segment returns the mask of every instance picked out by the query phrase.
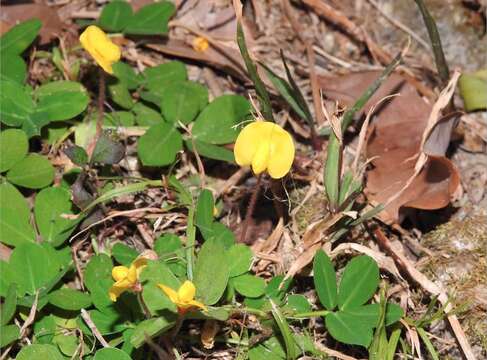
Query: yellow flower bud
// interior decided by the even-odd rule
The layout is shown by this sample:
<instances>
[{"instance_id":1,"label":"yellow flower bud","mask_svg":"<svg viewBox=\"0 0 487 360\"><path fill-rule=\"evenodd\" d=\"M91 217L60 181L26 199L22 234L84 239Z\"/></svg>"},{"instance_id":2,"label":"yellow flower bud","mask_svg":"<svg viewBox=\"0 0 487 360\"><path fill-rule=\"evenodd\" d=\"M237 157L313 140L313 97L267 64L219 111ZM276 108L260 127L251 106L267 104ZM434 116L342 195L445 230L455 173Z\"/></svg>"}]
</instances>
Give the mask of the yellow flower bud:
<instances>
[{"instance_id":1,"label":"yellow flower bud","mask_svg":"<svg viewBox=\"0 0 487 360\"><path fill-rule=\"evenodd\" d=\"M234 151L235 159L238 165L243 166L251 166L253 171L257 175L265 171L267 171L272 178L277 179L284 177L289 172L294 160L295 149L292 137L288 132L278 125L272 122L260 121L256 121L245 126L238 136L235 144Z\"/></svg>"},{"instance_id":2,"label":"yellow flower bud","mask_svg":"<svg viewBox=\"0 0 487 360\"><path fill-rule=\"evenodd\" d=\"M121 51L119 47L111 41L111 40L99 27L92 25L86 28L79 38L83 47L108 74L113 74L112 64L120 60L121 56Z\"/></svg>"},{"instance_id":3,"label":"yellow flower bud","mask_svg":"<svg viewBox=\"0 0 487 360\"><path fill-rule=\"evenodd\" d=\"M196 37L193 41L192 45L194 50L198 52L203 52L207 50L209 46L209 43L207 39L203 37Z\"/></svg>"}]
</instances>

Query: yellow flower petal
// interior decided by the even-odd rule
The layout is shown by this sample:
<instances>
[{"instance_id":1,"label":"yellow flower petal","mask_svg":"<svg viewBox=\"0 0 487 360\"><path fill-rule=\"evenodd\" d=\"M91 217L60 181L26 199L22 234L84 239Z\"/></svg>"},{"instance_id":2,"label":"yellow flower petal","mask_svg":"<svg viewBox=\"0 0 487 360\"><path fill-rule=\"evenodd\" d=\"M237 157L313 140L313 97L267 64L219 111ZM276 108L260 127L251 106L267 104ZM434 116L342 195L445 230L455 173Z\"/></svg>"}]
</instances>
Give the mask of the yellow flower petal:
<instances>
[{"instance_id":1,"label":"yellow flower petal","mask_svg":"<svg viewBox=\"0 0 487 360\"><path fill-rule=\"evenodd\" d=\"M235 159L238 165L243 166L247 166L252 164L252 160L257 150L258 146L262 140L262 132L264 121L256 121L249 124L242 129L237 138L235 143L234 150Z\"/></svg>"},{"instance_id":2,"label":"yellow flower petal","mask_svg":"<svg viewBox=\"0 0 487 360\"><path fill-rule=\"evenodd\" d=\"M80 37L80 41L83 47L108 74L113 74L112 64L120 60L121 55L121 51L119 47L111 41L111 40L99 27L92 25L87 27Z\"/></svg>"},{"instance_id":3,"label":"yellow flower petal","mask_svg":"<svg viewBox=\"0 0 487 360\"><path fill-rule=\"evenodd\" d=\"M171 288L166 286L162 284L158 284L158 286L166 295L170 300L172 302L177 305L178 305L179 301L179 297L177 292Z\"/></svg>"},{"instance_id":4,"label":"yellow flower petal","mask_svg":"<svg viewBox=\"0 0 487 360\"><path fill-rule=\"evenodd\" d=\"M148 259L142 256L140 256L134 261L132 265L136 268L137 275L137 279L139 278L142 271L146 266L148 261Z\"/></svg>"},{"instance_id":5,"label":"yellow flower petal","mask_svg":"<svg viewBox=\"0 0 487 360\"><path fill-rule=\"evenodd\" d=\"M191 281L187 280L181 285L181 286L178 290L178 297L180 301L184 303L192 301L194 298L196 293L196 289L194 285Z\"/></svg>"},{"instance_id":6,"label":"yellow flower petal","mask_svg":"<svg viewBox=\"0 0 487 360\"><path fill-rule=\"evenodd\" d=\"M194 300L193 300L188 303L188 304L190 307L194 307L199 308L205 311L207 311L207 307L202 303L198 301Z\"/></svg>"},{"instance_id":7,"label":"yellow flower petal","mask_svg":"<svg viewBox=\"0 0 487 360\"><path fill-rule=\"evenodd\" d=\"M109 296L111 300L111 301L115 302L120 295L127 290L129 290L125 287L120 287L113 285L109 290Z\"/></svg>"},{"instance_id":8,"label":"yellow flower petal","mask_svg":"<svg viewBox=\"0 0 487 360\"><path fill-rule=\"evenodd\" d=\"M273 135L269 161L268 162L268 169L269 174L272 178L277 179L284 177L290 170L293 162L294 161L295 149L292 137L289 133L283 130L282 132L278 132Z\"/></svg>"},{"instance_id":9,"label":"yellow flower petal","mask_svg":"<svg viewBox=\"0 0 487 360\"><path fill-rule=\"evenodd\" d=\"M241 166L251 165L255 175L267 170L272 178L279 179L286 175L291 168L294 157L295 150L293 140L290 134L278 125L272 122L256 121L244 127L237 138L234 149L235 158L237 163Z\"/></svg>"},{"instance_id":10,"label":"yellow flower petal","mask_svg":"<svg viewBox=\"0 0 487 360\"><path fill-rule=\"evenodd\" d=\"M123 266L115 266L112 270L112 276L115 281L119 281L127 277L129 270L127 267Z\"/></svg>"}]
</instances>

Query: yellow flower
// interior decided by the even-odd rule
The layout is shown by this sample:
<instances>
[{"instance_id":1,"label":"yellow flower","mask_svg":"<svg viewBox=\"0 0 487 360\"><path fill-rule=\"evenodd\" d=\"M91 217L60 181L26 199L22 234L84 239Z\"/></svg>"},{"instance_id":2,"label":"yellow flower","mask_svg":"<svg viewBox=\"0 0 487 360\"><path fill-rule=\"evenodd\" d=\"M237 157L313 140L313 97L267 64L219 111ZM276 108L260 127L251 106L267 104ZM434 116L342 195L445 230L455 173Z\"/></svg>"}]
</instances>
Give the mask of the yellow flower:
<instances>
[{"instance_id":1,"label":"yellow flower","mask_svg":"<svg viewBox=\"0 0 487 360\"><path fill-rule=\"evenodd\" d=\"M143 257L139 257L129 267L123 266L115 266L112 270L112 276L115 282L109 290L109 296L111 300L115 302L117 299L123 292L131 290L136 290L140 291L139 279L141 272L147 263L147 258Z\"/></svg>"},{"instance_id":2,"label":"yellow flower","mask_svg":"<svg viewBox=\"0 0 487 360\"><path fill-rule=\"evenodd\" d=\"M272 178L277 179L284 177L289 171L292 165L294 158L295 149L292 137L288 132L278 125L272 122L260 121L256 121L245 126L238 136L235 144L234 151L235 159L238 165L243 166L251 165L253 172L257 174L267 171Z\"/></svg>"},{"instance_id":3,"label":"yellow flower","mask_svg":"<svg viewBox=\"0 0 487 360\"><path fill-rule=\"evenodd\" d=\"M80 41L83 47L108 74L113 74L112 64L120 60L121 55L121 51L119 47L111 41L111 40L99 27L92 25L87 27L80 37Z\"/></svg>"},{"instance_id":4,"label":"yellow flower","mask_svg":"<svg viewBox=\"0 0 487 360\"><path fill-rule=\"evenodd\" d=\"M193 299L196 293L196 289L194 285L191 281L186 280L180 287L177 291L173 290L173 289L162 284L158 284L159 287L177 307L180 314L183 314L187 311L192 308L197 308L207 310L206 306L202 303Z\"/></svg>"},{"instance_id":5,"label":"yellow flower","mask_svg":"<svg viewBox=\"0 0 487 360\"><path fill-rule=\"evenodd\" d=\"M209 46L209 43L207 39L203 37L196 37L193 41L192 45L194 50L198 52L203 52L207 50Z\"/></svg>"}]
</instances>

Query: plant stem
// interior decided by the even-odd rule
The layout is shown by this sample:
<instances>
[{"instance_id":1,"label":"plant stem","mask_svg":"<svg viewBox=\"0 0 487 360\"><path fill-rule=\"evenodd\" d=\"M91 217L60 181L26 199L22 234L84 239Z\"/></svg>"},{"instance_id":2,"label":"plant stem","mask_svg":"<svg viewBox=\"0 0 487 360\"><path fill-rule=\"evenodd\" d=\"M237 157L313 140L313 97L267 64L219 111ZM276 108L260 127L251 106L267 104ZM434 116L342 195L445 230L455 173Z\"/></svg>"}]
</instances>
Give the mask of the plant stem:
<instances>
[{"instance_id":1,"label":"plant stem","mask_svg":"<svg viewBox=\"0 0 487 360\"><path fill-rule=\"evenodd\" d=\"M415 0L416 3L422 15L430 39L433 52L437 69L443 86L446 86L449 80L449 70L448 66L443 50L440 36L434 19L431 14L428 10L423 0Z\"/></svg>"},{"instance_id":2,"label":"plant stem","mask_svg":"<svg viewBox=\"0 0 487 360\"><path fill-rule=\"evenodd\" d=\"M150 311L148 308L142 296L142 292L137 292L137 294L136 296L140 307L146 319L152 318L151 317Z\"/></svg>"},{"instance_id":3,"label":"plant stem","mask_svg":"<svg viewBox=\"0 0 487 360\"><path fill-rule=\"evenodd\" d=\"M193 281L194 253L196 233L194 223L194 207L193 205L189 207L187 225L187 237L186 250L187 270L187 274L188 280Z\"/></svg>"},{"instance_id":4,"label":"plant stem","mask_svg":"<svg viewBox=\"0 0 487 360\"><path fill-rule=\"evenodd\" d=\"M104 109L105 98L106 86L105 81L106 81L105 77L105 73L103 69L99 67L99 83L98 104L97 102L98 108L98 115L96 125L96 132L94 137L92 141L89 145L87 149L88 158L92 159L91 158L99 138L102 134L103 129Z\"/></svg>"},{"instance_id":5,"label":"plant stem","mask_svg":"<svg viewBox=\"0 0 487 360\"><path fill-rule=\"evenodd\" d=\"M298 313L288 317L293 319L298 318L300 319L317 317L324 316L325 316L331 312L327 310L319 310L321 311L317 311Z\"/></svg>"},{"instance_id":6,"label":"plant stem","mask_svg":"<svg viewBox=\"0 0 487 360\"><path fill-rule=\"evenodd\" d=\"M240 243L245 243L246 238L246 234L255 208L257 198L260 191L262 174L263 173L259 174L257 178L257 182L252 193L248 206L240 238Z\"/></svg>"}]
</instances>

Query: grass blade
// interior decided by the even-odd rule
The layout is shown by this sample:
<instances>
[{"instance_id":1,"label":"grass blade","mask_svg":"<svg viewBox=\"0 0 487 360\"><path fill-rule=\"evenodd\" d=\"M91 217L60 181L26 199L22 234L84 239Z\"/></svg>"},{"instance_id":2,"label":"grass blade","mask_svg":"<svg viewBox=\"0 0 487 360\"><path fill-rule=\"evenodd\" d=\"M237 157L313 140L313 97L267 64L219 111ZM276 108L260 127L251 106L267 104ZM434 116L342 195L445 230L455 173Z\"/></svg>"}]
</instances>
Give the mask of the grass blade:
<instances>
[{"instance_id":1,"label":"grass blade","mask_svg":"<svg viewBox=\"0 0 487 360\"><path fill-rule=\"evenodd\" d=\"M261 107L262 114L265 118L265 120L274 121L272 112L272 108L269 95L262 80L258 74L257 69L250 56L246 45L245 38L240 21L237 25L237 42L248 72L256 90L257 94Z\"/></svg>"},{"instance_id":2,"label":"grass blade","mask_svg":"<svg viewBox=\"0 0 487 360\"><path fill-rule=\"evenodd\" d=\"M269 299L272 307L272 313L275 320L278 326L283 337L284 342L286 349L286 360L293 360L297 358L296 347L292 333L286 320L279 308L272 299Z\"/></svg>"}]
</instances>

